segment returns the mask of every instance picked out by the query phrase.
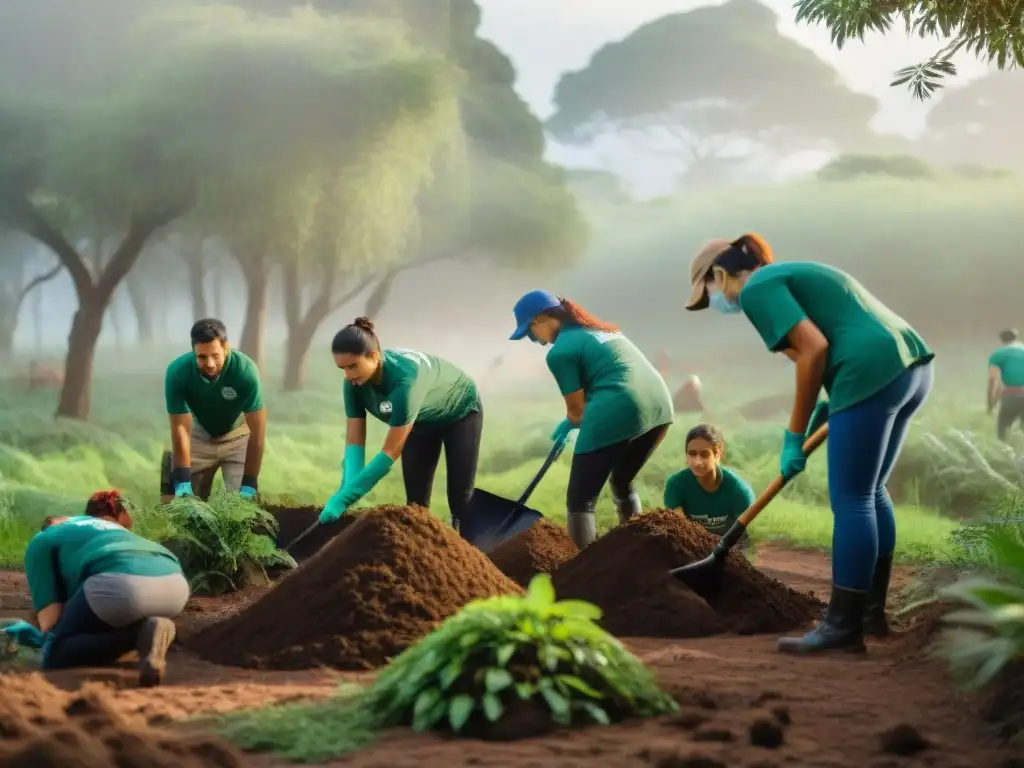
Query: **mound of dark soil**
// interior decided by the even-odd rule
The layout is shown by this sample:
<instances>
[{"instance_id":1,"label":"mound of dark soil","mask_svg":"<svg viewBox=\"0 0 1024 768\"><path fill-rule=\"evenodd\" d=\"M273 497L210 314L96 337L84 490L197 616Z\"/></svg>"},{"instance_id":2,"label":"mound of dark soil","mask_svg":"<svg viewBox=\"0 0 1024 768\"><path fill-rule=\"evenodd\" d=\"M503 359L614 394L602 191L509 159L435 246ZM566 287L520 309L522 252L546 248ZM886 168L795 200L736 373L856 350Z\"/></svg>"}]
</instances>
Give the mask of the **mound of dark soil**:
<instances>
[{"instance_id":1,"label":"mound of dark soil","mask_svg":"<svg viewBox=\"0 0 1024 768\"><path fill-rule=\"evenodd\" d=\"M532 578L539 573L552 573L578 554L579 550L565 529L547 520L542 519L526 530L505 542L489 553L489 557L501 572L520 585L526 587Z\"/></svg>"},{"instance_id":2,"label":"mound of dark soil","mask_svg":"<svg viewBox=\"0 0 1024 768\"><path fill-rule=\"evenodd\" d=\"M231 747L211 738L190 738L151 728L143 717L127 715L117 710L103 687L91 684L72 694L56 689L39 674L27 676L10 676L3 679L3 694L0 698L0 768L219 768L236 768L246 764L242 756Z\"/></svg>"},{"instance_id":3,"label":"mound of dark soil","mask_svg":"<svg viewBox=\"0 0 1024 768\"><path fill-rule=\"evenodd\" d=\"M667 510L655 510L637 517L609 532L553 574L553 583L559 599L581 599L598 605L604 613L600 623L610 633L620 636L677 638L705 636L723 632L754 633L787 631L807 624L821 615L822 603L809 595L795 591L755 569L744 556L734 551L728 556L719 576L693 580L687 585L669 575L668 570L708 556L719 538L680 514Z\"/></svg>"},{"instance_id":4,"label":"mound of dark soil","mask_svg":"<svg viewBox=\"0 0 1024 768\"><path fill-rule=\"evenodd\" d=\"M384 664L434 629L436 625L474 599L503 594L522 594L522 590L498 570L486 556L421 507L381 506L363 512L345 531L279 585L243 611L198 633L188 644L200 655L219 664L252 668L297 669L327 666L343 669L371 669Z\"/></svg>"},{"instance_id":5,"label":"mound of dark soil","mask_svg":"<svg viewBox=\"0 0 1024 768\"><path fill-rule=\"evenodd\" d=\"M270 506L265 509L277 520L279 527L276 537L277 545L280 549L284 549L318 520L323 507L280 507ZM358 519L360 512L346 512L336 523L320 526L288 552L299 564L310 558L318 552L328 543L345 530Z\"/></svg>"}]
</instances>

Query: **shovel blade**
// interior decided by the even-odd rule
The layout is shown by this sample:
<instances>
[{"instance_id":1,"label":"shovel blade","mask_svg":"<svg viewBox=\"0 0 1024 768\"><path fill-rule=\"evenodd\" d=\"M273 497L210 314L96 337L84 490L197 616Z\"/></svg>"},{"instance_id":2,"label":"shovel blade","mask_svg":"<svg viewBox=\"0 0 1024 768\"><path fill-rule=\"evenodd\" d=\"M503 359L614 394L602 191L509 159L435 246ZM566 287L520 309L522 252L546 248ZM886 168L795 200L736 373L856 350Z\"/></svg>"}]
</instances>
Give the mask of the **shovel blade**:
<instances>
[{"instance_id":1,"label":"shovel blade","mask_svg":"<svg viewBox=\"0 0 1024 768\"><path fill-rule=\"evenodd\" d=\"M475 489L465 519L460 520L460 533L462 537L482 551L488 552L513 537L526 530L543 517L539 512L516 502L498 496L482 489Z\"/></svg>"}]
</instances>

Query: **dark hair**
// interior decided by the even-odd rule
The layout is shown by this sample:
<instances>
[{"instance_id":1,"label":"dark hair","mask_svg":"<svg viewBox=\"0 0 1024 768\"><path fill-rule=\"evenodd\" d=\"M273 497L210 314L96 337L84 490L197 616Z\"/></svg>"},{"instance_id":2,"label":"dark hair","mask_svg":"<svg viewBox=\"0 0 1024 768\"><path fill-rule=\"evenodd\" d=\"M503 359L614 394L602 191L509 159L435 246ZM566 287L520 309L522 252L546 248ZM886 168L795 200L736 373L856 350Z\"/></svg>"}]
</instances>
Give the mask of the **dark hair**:
<instances>
[{"instance_id":1,"label":"dark hair","mask_svg":"<svg viewBox=\"0 0 1024 768\"><path fill-rule=\"evenodd\" d=\"M574 302L559 296L560 306L541 312L540 316L553 317L563 323L600 331L611 332L616 332L620 330L617 326L603 321L592 315Z\"/></svg>"},{"instance_id":2,"label":"dark hair","mask_svg":"<svg viewBox=\"0 0 1024 768\"><path fill-rule=\"evenodd\" d=\"M729 248L724 251L715 258L710 266L723 268L729 276L734 276L742 272L756 269L767 264L773 263L774 259L771 249L761 237L755 234L746 234L731 243ZM714 274L713 269L709 269L706 276L705 282L714 282Z\"/></svg>"},{"instance_id":3,"label":"dark hair","mask_svg":"<svg viewBox=\"0 0 1024 768\"><path fill-rule=\"evenodd\" d=\"M1018 337L1018 330L1014 328L1010 328L1005 330L1000 333L1000 339L1004 344L1008 344L1014 342Z\"/></svg>"},{"instance_id":4,"label":"dark hair","mask_svg":"<svg viewBox=\"0 0 1024 768\"><path fill-rule=\"evenodd\" d=\"M116 519L126 512L125 502L118 490L108 490L95 492L87 502L84 515L96 518L105 517Z\"/></svg>"},{"instance_id":5,"label":"dark hair","mask_svg":"<svg viewBox=\"0 0 1024 768\"><path fill-rule=\"evenodd\" d=\"M721 453L724 453L725 443L722 433L715 427L706 423L701 423L690 429L686 436L684 445L687 449L690 442L695 439L702 439L708 442Z\"/></svg>"},{"instance_id":6,"label":"dark hair","mask_svg":"<svg viewBox=\"0 0 1024 768\"><path fill-rule=\"evenodd\" d=\"M214 318L206 318L196 321L190 331L191 343L194 348L198 344L219 341L226 345L228 338L226 327L222 321Z\"/></svg>"},{"instance_id":7,"label":"dark hair","mask_svg":"<svg viewBox=\"0 0 1024 768\"><path fill-rule=\"evenodd\" d=\"M373 321L366 317L357 317L354 322L346 326L336 333L332 341L331 348L333 354L351 354L364 357L380 352L380 344L379 339L375 333Z\"/></svg>"}]
</instances>

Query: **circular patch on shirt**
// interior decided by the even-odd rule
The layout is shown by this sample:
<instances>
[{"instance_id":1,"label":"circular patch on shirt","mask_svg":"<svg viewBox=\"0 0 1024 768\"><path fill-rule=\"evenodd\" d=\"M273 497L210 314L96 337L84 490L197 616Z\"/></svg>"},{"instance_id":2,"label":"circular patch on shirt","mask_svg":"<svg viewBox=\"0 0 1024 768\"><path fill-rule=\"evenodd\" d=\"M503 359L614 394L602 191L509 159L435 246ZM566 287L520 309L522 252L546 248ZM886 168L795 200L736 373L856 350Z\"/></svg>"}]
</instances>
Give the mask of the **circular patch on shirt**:
<instances>
[{"instance_id":1,"label":"circular patch on shirt","mask_svg":"<svg viewBox=\"0 0 1024 768\"><path fill-rule=\"evenodd\" d=\"M226 400L232 401L237 398L237 392L231 387L223 387L221 391L222 397Z\"/></svg>"},{"instance_id":2,"label":"circular patch on shirt","mask_svg":"<svg viewBox=\"0 0 1024 768\"><path fill-rule=\"evenodd\" d=\"M380 403L379 408L380 413L384 414L391 413L393 409L392 403L389 401L384 401Z\"/></svg>"}]
</instances>

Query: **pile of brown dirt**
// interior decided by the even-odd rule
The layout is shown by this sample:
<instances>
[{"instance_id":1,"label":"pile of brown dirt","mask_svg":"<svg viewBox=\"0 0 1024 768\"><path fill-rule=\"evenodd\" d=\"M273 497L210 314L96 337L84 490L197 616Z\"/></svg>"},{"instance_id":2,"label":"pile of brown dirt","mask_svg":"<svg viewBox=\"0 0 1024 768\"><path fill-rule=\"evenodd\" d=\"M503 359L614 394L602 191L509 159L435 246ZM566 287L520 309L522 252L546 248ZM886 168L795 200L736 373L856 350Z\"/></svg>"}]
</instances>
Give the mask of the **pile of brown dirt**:
<instances>
[{"instance_id":1,"label":"pile of brown dirt","mask_svg":"<svg viewBox=\"0 0 1024 768\"><path fill-rule=\"evenodd\" d=\"M539 573L552 573L578 554L579 550L565 529L547 520L542 519L526 530L505 542L489 553L489 557L501 572L520 585L526 587L532 578Z\"/></svg>"},{"instance_id":2,"label":"pile of brown dirt","mask_svg":"<svg viewBox=\"0 0 1024 768\"><path fill-rule=\"evenodd\" d=\"M502 594L522 594L521 588L502 574L487 557L422 507L381 506L363 512L357 521L279 585L243 611L198 633L187 645L204 658L224 665L266 669L306 669L322 665L342 669L372 669L384 664L416 642L472 600Z\"/></svg>"},{"instance_id":3,"label":"pile of brown dirt","mask_svg":"<svg viewBox=\"0 0 1024 768\"><path fill-rule=\"evenodd\" d=\"M236 768L247 764L242 756L231 747L209 737L187 737L152 728L139 716L127 715L116 708L104 687L91 684L72 694L61 691L37 675L4 677L0 699L0 768L165 768Z\"/></svg>"},{"instance_id":4,"label":"pile of brown dirt","mask_svg":"<svg viewBox=\"0 0 1024 768\"><path fill-rule=\"evenodd\" d=\"M323 507L280 507L270 506L265 509L277 520L279 527L276 537L277 547L284 549L318 520ZM358 519L360 512L347 512L336 523L320 526L288 552L299 563L308 560Z\"/></svg>"},{"instance_id":5,"label":"pile of brown dirt","mask_svg":"<svg viewBox=\"0 0 1024 768\"><path fill-rule=\"evenodd\" d=\"M728 555L719 577L696 579L689 586L669 575L668 570L708 556L719 538L678 513L662 509L643 514L614 529L553 574L553 584L559 598L591 601L604 611L600 624L614 635L630 637L699 637L725 632L746 634L787 631L807 624L819 616L823 603L809 595L795 591L755 569L744 556L734 551Z\"/></svg>"}]
</instances>

